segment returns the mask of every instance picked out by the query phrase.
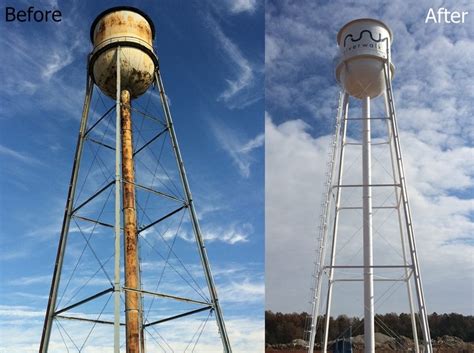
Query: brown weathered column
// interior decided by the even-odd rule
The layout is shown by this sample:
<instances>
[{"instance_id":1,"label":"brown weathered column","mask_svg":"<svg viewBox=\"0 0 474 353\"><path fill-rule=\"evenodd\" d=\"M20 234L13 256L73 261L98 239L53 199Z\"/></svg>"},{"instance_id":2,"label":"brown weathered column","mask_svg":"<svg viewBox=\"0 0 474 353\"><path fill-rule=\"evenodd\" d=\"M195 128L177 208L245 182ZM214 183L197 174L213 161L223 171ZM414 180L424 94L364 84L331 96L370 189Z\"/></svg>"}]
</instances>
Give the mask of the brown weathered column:
<instances>
[{"instance_id":1,"label":"brown weathered column","mask_svg":"<svg viewBox=\"0 0 474 353\"><path fill-rule=\"evenodd\" d=\"M133 145L132 126L130 106L130 92L124 89L121 93L121 120L122 142L122 166L123 188L123 204L124 226L125 287L130 288L140 289L138 255L136 209L135 204L135 181L133 155ZM126 349L127 353L139 353L140 339L141 304L140 302L141 298L139 292L129 291L125 291L126 329Z\"/></svg>"}]
</instances>

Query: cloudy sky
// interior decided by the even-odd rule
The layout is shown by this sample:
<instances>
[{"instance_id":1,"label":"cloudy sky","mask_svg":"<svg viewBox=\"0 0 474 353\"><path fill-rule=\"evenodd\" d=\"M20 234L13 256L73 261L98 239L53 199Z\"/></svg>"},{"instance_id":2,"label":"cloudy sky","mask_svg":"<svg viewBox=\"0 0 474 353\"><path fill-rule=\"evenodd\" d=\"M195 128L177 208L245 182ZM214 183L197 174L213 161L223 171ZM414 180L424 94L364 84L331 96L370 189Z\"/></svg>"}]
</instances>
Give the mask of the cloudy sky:
<instances>
[{"instance_id":1,"label":"cloudy sky","mask_svg":"<svg viewBox=\"0 0 474 353\"><path fill-rule=\"evenodd\" d=\"M266 274L266 309L287 312L309 310L310 287L326 161L335 119L339 89L334 78L334 58L337 52L336 35L341 26L354 18L371 17L381 19L394 31L392 53L396 73L393 81L403 155L428 312L472 314L474 306L472 281L474 233L473 220L473 109L474 45L472 15L474 8L469 1L402 1L365 1L361 4L339 1L266 1L266 131ZM351 284L338 286L334 300L334 314L362 315L362 287ZM373 240L380 248L378 255L381 262L396 259L396 238L390 237L393 221L380 213L373 218L380 226ZM445 7L451 10L470 11L465 24L424 24L429 7ZM407 311L406 290L397 287L391 298L378 308L378 312ZM336 260L341 263L353 256L360 260L361 233L357 234ZM360 177L360 171L348 165L360 161L360 151L348 153L347 169L351 169L352 177ZM374 172L383 175L384 153L375 151ZM349 138L355 141L360 138L358 127L349 129ZM361 216L356 214L345 218L357 228ZM360 115L359 104L351 100L352 114ZM340 232L348 235L350 224L346 223ZM385 289L378 285L376 295L381 295ZM379 110L380 103L373 102Z\"/></svg>"},{"instance_id":2,"label":"cloudy sky","mask_svg":"<svg viewBox=\"0 0 474 353\"><path fill-rule=\"evenodd\" d=\"M263 349L264 263L263 185L264 73L264 5L253 0L225 1L216 4L212 1L163 1L153 5L147 1L132 1L127 4L142 9L153 19L156 29L155 45L181 148L231 341L235 352L259 352ZM0 277L0 349L11 352L37 352L49 290L72 164L84 94L87 55L90 51L89 26L100 11L124 2L68 1L36 1L34 6L39 9L59 8L63 14L61 23L1 23L2 65L0 127ZM143 235L142 252L144 285L153 291L165 260L155 255L173 242L176 251L192 277L183 279L183 266L171 255L160 289L166 292L188 294L190 278L196 281L195 290L206 287L193 242L189 220L181 213L160 240L153 228ZM91 292L103 287L112 271L110 234L80 222L72 222L70 248L65 265L63 305L85 296L87 292L74 292L88 278L93 278ZM113 152L102 152L94 159L97 146L89 143L85 150L82 177L90 181L81 186L80 198L85 199L110 176ZM162 145L156 144L154 153L143 153L137 160L137 171L144 171L139 180L171 185L177 177L168 140L163 143L163 163L169 163L166 176L154 160ZM175 350L184 349L180 327L190 327L197 331L208 313L177 322L176 326L162 326L160 333ZM211 317L195 350L201 352L222 351L215 323ZM94 254L86 248L75 278L69 283L75 261L80 258L85 239L92 233L99 234L96 252L104 268L93 275L98 266ZM166 207L166 203L154 203L141 194L148 216L139 215L140 224L146 225ZM91 122L95 121L113 102L96 92L91 103ZM94 139L107 143L113 135L113 120L109 117L96 130ZM135 103L161 117L157 94L148 94ZM97 328L97 335L89 341L88 352L101 351L106 345L107 332ZM140 146L151 134L143 117L136 117L141 133L135 135L135 143ZM79 336L66 341L71 348L87 335L89 327L71 325L68 330ZM66 334L62 327L55 327L56 335L52 347L64 352L61 334ZM28 1L2 2L2 9L7 5L22 9L32 5ZM150 339L149 343L164 351L170 351L164 341ZM159 306L152 314L165 309L183 311L186 307ZM109 208L111 200L106 192L97 199ZM113 217L106 207L102 220ZM77 308L76 314L88 314L87 309ZM103 315L110 315L110 302ZM90 214L98 210L91 206Z\"/></svg>"}]
</instances>

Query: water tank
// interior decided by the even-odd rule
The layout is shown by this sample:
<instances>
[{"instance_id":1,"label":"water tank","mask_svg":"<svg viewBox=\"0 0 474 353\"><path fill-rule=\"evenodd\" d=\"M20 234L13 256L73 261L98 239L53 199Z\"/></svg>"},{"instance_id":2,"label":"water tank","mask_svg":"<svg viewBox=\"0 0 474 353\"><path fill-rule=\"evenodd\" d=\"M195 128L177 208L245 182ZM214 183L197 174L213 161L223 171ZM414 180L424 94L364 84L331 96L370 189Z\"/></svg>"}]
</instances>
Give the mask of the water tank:
<instances>
[{"instance_id":1,"label":"water tank","mask_svg":"<svg viewBox=\"0 0 474 353\"><path fill-rule=\"evenodd\" d=\"M136 98L145 92L153 82L155 69L159 63L153 49L153 40L155 36L155 31L153 23L149 17L140 10L132 7L121 6L108 9L97 16L92 25L90 35L94 48L90 56L89 68L95 83L105 94L115 99L116 95L116 49L120 45L120 56L121 88L129 91L132 98Z\"/></svg>"},{"instance_id":2,"label":"water tank","mask_svg":"<svg viewBox=\"0 0 474 353\"><path fill-rule=\"evenodd\" d=\"M364 18L354 20L348 23L341 28L337 36L337 42L340 49L340 57L336 69L336 77L338 81L345 90L350 95L360 99L367 97L373 98L379 96L385 89L383 66L384 61L390 58L390 47L393 37L392 33L388 26L379 20ZM394 66L390 62L390 69L393 76L394 71Z\"/></svg>"}]
</instances>

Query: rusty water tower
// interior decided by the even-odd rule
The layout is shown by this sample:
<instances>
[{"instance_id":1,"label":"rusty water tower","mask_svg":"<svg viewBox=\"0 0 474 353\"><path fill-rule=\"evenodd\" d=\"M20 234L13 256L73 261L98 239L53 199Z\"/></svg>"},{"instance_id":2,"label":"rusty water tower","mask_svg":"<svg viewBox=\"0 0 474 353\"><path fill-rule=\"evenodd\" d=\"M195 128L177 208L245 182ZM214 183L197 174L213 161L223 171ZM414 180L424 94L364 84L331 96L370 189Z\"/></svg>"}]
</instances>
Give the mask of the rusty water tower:
<instances>
[{"instance_id":1,"label":"rusty water tower","mask_svg":"<svg viewBox=\"0 0 474 353\"><path fill-rule=\"evenodd\" d=\"M214 313L224 352L230 353L231 349L206 251L176 135L154 47L155 28L153 22L147 14L136 8L123 6L108 9L97 16L92 24L90 33L93 49L88 59L87 87L75 156L49 298L39 352L44 353L50 351L50 338L55 320L65 319L90 322L94 325L113 325L113 352L120 353L121 327L125 327L125 344L127 353L146 353L144 328L204 311ZM143 289L140 275L139 234L181 211L188 212L210 299L201 301ZM58 307L58 293L72 220L92 221L94 227L101 226L111 229L113 241L113 278L109 287L64 307ZM135 155L151 145L160 137L169 136L171 152L175 159L177 171L182 187L183 200L154 189L148 185L140 185L136 178ZM76 195L79 174L84 145L89 140L115 151L114 172L110 182L79 204ZM133 121L135 115L142 114L152 119L159 120L133 107L133 102L153 87L157 88L164 117L164 128L139 148L133 144ZM138 188L180 202L177 208L142 227L137 223L137 201L135 196ZM198 308L167 317L145 322L142 299L145 295L199 305ZM114 190L114 220L112 224L80 215L80 210L98 199L107 190ZM94 319L67 314L73 309L107 295L113 297L113 320ZM114 105L93 124L88 122L94 85L98 87L102 93L115 101ZM115 109L115 124L114 144L110 145L90 138L91 133ZM121 243L125 251L121 258ZM125 296L122 308L121 295ZM121 262L123 261L123 280ZM103 268L103 263L97 259Z\"/></svg>"},{"instance_id":2,"label":"rusty water tower","mask_svg":"<svg viewBox=\"0 0 474 353\"><path fill-rule=\"evenodd\" d=\"M313 353L321 310L325 308L322 325L322 352L328 352L329 325L334 291L344 283L362 283L365 353L375 353L375 315L377 294L374 290L374 283L404 283L406 286L416 353L421 352L432 353L432 347L410 207L408 197L391 81L394 73L391 55L392 32L386 24L376 19L363 18L351 21L343 26L337 35L339 50L339 60L336 66L336 78L341 87L336 123L328 165L320 222L317 252L313 277L311 301L312 307L308 331L308 353ZM393 221L393 232L396 236L397 247L389 243L397 252L397 259L385 258L374 258L374 239L374 234L386 240L372 224L377 212L394 212L386 218ZM376 145L387 150L389 165L382 174L389 180L377 181L373 177L372 150ZM353 183L344 173L358 161L351 160L346 151L350 149L360 148L362 161L360 165L361 173ZM354 253L350 258L340 256L340 250L351 242L361 244L362 259L358 259ZM382 95L384 99L384 116L371 116L371 101ZM361 101L362 116L349 116L349 101L351 96ZM370 126L376 122L383 122L384 135L375 137ZM361 136L347 138L347 129L356 127L357 122L361 125ZM361 194L354 204L341 197L351 193L356 195L357 191ZM385 190L389 196L382 201L374 197L375 191ZM348 231L352 235L342 246L337 240ZM422 338L418 338L416 314L418 318ZM327 292L325 296L321 295L323 283ZM349 221L342 228L341 223L344 219ZM354 237L361 231L360 241ZM348 212L354 212L351 219ZM361 223L360 228L354 219ZM385 225L384 232L390 227ZM345 168L345 162L351 166ZM348 261L356 259L355 263ZM382 271L389 272L382 275Z\"/></svg>"}]
</instances>

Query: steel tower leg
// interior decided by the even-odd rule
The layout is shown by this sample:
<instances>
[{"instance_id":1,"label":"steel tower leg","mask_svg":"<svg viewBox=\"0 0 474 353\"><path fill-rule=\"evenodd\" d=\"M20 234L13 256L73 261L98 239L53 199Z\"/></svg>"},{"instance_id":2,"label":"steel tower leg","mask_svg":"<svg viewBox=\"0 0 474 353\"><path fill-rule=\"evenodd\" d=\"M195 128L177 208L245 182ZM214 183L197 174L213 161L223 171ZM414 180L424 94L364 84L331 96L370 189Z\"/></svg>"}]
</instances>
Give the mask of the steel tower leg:
<instances>
[{"instance_id":1,"label":"steel tower leg","mask_svg":"<svg viewBox=\"0 0 474 353\"><path fill-rule=\"evenodd\" d=\"M55 313L57 297L60 281L65 251L73 208L75 194L78 175L82 154L84 138L87 124L91 99L94 85L92 79L88 73L87 78L87 82L79 133L76 148L71 177L68 191L68 195L64 215L60 237L55 264L52 281L45 318L39 351L41 353L47 353L48 351L52 325Z\"/></svg>"},{"instance_id":2,"label":"steel tower leg","mask_svg":"<svg viewBox=\"0 0 474 353\"><path fill-rule=\"evenodd\" d=\"M426 308L420 271L417 254L410 209L407 192L400 145L398 134L398 129L395 111L393 94L390 77L388 63L384 63L384 71L386 87L386 93L388 104L389 114L389 118L393 135L393 143L397 165L398 176L400 181L401 193L401 200L406 222L407 233L412 264L415 287L420 315L420 319L423 338L423 345L426 353L431 353L433 352Z\"/></svg>"},{"instance_id":3,"label":"steel tower leg","mask_svg":"<svg viewBox=\"0 0 474 353\"><path fill-rule=\"evenodd\" d=\"M362 163L363 185L363 246L364 268L364 329L365 353L375 353L374 322L374 299L373 276L373 245L372 222L372 203L371 180L371 137L370 114L370 97L365 97L362 101L363 121Z\"/></svg>"},{"instance_id":4,"label":"steel tower leg","mask_svg":"<svg viewBox=\"0 0 474 353\"><path fill-rule=\"evenodd\" d=\"M410 312L412 328L413 340L414 338L415 353L419 353L419 348L418 335L416 323L415 312L413 301L412 289L411 288L411 283L409 279L410 275L410 272L408 268L405 268L405 273ZM402 250L403 260L404 265L408 265L407 257L406 252L406 246L404 237L403 233L402 216L400 208L400 196L399 191L397 186L394 186L394 190L396 197L397 212L399 227ZM387 119L387 135L390 142L389 146L391 159L391 165L394 185L398 183L396 175L396 169L393 150L392 146L391 141L393 134L390 123ZM384 94L386 116L388 117L389 115L388 101L386 91Z\"/></svg>"},{"instance_id":5,"label":"steel tower leg","mask_svg":"<svg viewBox=\"0 0 474 353\"><path fill-rule=\"evenodd\" d=\"M344 108L342 116L343 122L342 138L340 147L339 166L337 181L337 185L342 185L343 173L344 155L348 120L349 95L345 92L344 99ZM332 299L334 272L334 268L331 267L329 271L328 284L327 299L325 317L325 323L323 333L323 353L327 352L328 337L329 333L330 314ZM342 189L336 188L335 212L332 235L332 245L331 250L330 267L335 265L335 257L337 245L337 235L339 220L339 211Z\"/></svg>"},{"instance_id":6,"label":"steel tower leg","mask_svg":"<svg viewBox=\"0 0 474 353\"><path fill-rule=\"evenodd\" d=\"M219 331L223 346L224 353L231 353L232 351L219 302L206 251L192 197L181 154L175 132L167 98L159 69L155 72L155 78L158 88L167 125L179 171L182 184L186 199L187 204L190 211L191 220L197 244L200 257L204 271L214 310Z\"/></svg>"},{"instance_id":7,"label":"steel tower leg","mask_svg":"<svg viewBox=\"0 0 474 353\"><path fill-rule=\"evenodd\" d=\"M317 325L319 314L320 299L322 283L323 267L322 267L325 257L325 253L327 238L327 225L329 214L329 204L331 191L332 179L336 166L335 161L336 155L336 151L340 150L340 157L338 181L342 178L341 169L343 158L343 151L346 133L347 120L346 122L349 97L347 93L341 93L339 100L335 137L333 143L332 162L330 178L327 182L329 183L327 192L326 193L326 202L324 206L323 215L325 222L322 226L323 226L319 257L315 273L314 292L312 300L311 327L309 339L308 353L313 353L317 329ZM343 125L341 138L339 138L342 123ZM340 147L338 146L340 141L342 141ZM339 190L337 190L337 194L339 194Z\"/></svg>"},{"instance_id":8,"label":"steel tower leg","mask_svg":"<svg viewBox=\"0 0 474 353\"><path fill-rule=\"evenodd\" d=\"M121 48L117 46L116 57L116 70L117 74L116 83L116 103L115 107L116 111L116 130L115 159L115 220L114 229L115 237L114 272L114 353L120 353L120 300L121 286L120 260L121 222L121 121L120 104L121 82L121 67L120 62Z\"/></svg>"}]
</instances>

